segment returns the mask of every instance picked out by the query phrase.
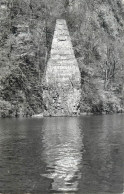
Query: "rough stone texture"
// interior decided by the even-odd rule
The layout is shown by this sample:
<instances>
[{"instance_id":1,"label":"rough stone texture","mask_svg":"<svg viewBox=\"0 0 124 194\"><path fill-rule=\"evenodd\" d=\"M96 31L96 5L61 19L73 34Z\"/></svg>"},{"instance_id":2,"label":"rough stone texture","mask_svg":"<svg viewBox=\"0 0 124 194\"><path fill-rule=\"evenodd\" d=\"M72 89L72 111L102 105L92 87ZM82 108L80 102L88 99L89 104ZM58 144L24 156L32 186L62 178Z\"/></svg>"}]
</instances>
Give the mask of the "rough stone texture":
<instances>
[{"instance_id":1,"label":"rough stone texture","mask_svg":"<svg viewBox=\"0 0 124 194\"><path fill-rule=\"evenodd\" d=\"M71 41L66 23L66 21L61 19L57 19L56 26L54 34L53 43L52 41L51 55L47 65L46 73L45 77L43 97L44 99L44 103L46 107L44 114L46 116L64 116L68 115L70 116L74 115L78 115L80 111L79 109L80 105L81 88L80 79L80 73L77 61L74 55L74 53Z\"/></svg>"}]
</instances>

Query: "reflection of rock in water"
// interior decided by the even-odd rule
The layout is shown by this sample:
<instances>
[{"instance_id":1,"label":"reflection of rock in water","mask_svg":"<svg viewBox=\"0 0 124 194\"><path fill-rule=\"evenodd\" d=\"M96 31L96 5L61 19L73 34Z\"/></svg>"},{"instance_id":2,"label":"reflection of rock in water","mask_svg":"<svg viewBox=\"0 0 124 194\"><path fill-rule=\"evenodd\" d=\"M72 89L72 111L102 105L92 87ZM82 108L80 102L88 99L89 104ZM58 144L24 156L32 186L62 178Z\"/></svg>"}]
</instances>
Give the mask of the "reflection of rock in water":
<instances>
[{"instance_id":1,"label":"reflection of rock in water","mask_svg":"<svg viewBox=\"0 0 124 194\"><path fill-rule=\"evenodd\" d=\"M44 154L45 160L47 164L46 174L44 175L48 178L53 179L52 188L52 190L59 191L74 191L78 190L78 181L81 177L80 170L80 166L82 158L82 154L83 146L81 132L78 122L78 118L51 118L48 123L48 118L44 125L44 141L43 139L44 147Z\"/></svg>"}]
</instances>

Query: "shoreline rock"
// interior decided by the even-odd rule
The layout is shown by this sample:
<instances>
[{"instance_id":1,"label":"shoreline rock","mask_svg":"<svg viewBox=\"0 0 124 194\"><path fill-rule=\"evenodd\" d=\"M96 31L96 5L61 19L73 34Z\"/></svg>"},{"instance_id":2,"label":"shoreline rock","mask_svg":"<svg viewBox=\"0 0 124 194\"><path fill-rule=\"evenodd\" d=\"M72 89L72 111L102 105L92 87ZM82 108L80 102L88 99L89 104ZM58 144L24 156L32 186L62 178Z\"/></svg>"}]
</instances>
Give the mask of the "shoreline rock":
<instances>
[{"instance_id":1,"label":"shoreline rock","mask_svg":"<svg viewBox=\"0 0 124 194\"><path fill-rule=\"evenodd\" d=\"M43 113L39 113L41 114L37 114L30 116L33 118L43 118L43 116L44 118Z\"/></svg>"}]
</instances>

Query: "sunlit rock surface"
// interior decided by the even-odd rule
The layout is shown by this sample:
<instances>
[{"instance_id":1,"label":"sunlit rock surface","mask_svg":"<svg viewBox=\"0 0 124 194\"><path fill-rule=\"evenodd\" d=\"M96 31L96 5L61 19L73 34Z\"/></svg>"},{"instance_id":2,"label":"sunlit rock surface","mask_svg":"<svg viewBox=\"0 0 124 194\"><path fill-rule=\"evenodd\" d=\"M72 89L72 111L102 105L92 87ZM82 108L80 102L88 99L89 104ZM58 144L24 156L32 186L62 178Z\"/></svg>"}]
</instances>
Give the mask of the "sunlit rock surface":
<instances>
[{"instance_id":1,"label":"sunlit rock surface","mask_svg":"<svg viewBox=\"0 0 124 194\"><path fill-rule=\"evenodd\" d=\"M78 115L80 112L80 104L79 106L80 100L81 91L80 78L80 73L77 61L74 55L74 53L71 41L66 23L66 21L62 19L58 19L56 23L56 26L53 39L50 58L48 62L46 72L44 84L44 91L43 95L45 107L44 115L47 116L55 116Z\"/></svg>"}]
</instances>

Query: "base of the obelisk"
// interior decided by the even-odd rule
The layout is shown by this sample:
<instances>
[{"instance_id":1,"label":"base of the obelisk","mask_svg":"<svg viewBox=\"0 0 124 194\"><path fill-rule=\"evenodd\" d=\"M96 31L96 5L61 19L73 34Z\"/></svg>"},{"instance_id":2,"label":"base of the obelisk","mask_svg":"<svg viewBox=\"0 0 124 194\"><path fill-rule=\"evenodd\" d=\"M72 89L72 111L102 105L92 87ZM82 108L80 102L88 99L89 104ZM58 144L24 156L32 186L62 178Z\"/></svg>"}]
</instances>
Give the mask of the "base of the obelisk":
<instances>
[{"instance_id":1,"label":"base of the obelisk","mask_svg":"<svg viewBox=\"0 0 124 194\"><path fill-rule=\"evenodd\" d=\"M80 100L81 92L80 88L72 88L71 84L70 84L66 86L68 87L58 87L54 85L50 86L43 91L43 97L45 106L44 109L44 116L76 116L80 115Z\"/></svg>"}]
</instances>

